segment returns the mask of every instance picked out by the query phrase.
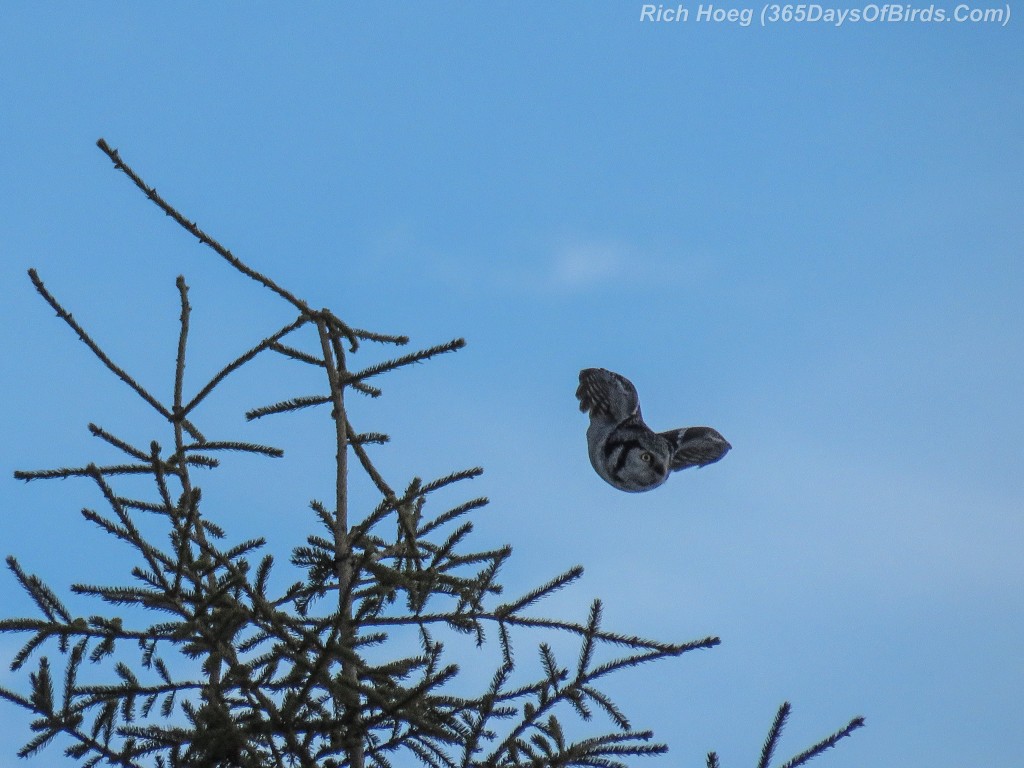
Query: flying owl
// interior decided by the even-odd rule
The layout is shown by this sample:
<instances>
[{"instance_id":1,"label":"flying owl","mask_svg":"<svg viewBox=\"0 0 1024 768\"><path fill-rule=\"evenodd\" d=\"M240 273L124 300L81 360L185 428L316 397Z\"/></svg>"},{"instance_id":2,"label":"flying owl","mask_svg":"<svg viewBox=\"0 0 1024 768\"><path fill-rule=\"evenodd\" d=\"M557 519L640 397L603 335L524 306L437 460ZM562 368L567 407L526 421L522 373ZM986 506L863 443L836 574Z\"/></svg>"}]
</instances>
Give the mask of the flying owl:
<instances>
[{"instance_id":1,"label":"flying owl","mask_svg":"<svg viewBox=\"0 0 1024 768\"><path fill-rule=\"evenodd\" d=\"M712 428L703 426L682 428L655 434L643 421L636 389L629 379L600 367L581 370L576 394L582 412L589 412L590 424L587 432L588 450L591 463L597 474L614 487L627 492L641 492L651 490L663 484L671 472L694 466L703 466L720 461L732 447L719 432Z\"/></svg>"}]
</instances>

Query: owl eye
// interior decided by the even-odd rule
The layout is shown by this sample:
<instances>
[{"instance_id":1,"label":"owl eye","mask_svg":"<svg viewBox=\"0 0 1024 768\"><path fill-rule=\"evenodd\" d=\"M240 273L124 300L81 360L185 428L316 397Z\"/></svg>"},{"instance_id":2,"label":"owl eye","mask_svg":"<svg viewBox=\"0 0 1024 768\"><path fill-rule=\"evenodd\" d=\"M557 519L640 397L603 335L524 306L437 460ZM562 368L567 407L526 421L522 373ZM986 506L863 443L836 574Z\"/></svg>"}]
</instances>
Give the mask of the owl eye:
<instances>
[{"instance_id":1,"label":"owl eye","mask_svg":"<svg viewBox=\"0 0 1024 768\"><path fill-rule=\"evenodd\" d=\"M645 451L640 454L641 460L649 464L653 458L650 452Z\"/></svg>"}]
</instances>

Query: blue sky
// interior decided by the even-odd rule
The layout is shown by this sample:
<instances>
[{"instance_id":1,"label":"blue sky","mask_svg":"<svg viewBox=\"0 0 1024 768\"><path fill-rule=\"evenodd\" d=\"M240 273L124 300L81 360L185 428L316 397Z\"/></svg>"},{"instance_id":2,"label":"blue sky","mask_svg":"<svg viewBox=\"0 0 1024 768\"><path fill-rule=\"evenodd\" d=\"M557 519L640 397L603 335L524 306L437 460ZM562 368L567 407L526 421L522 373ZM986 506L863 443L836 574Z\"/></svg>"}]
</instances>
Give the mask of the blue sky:
<instances>
[{"instance_id":1,"label":"blue sky","mask_svg":"<svg viewBox=\"0 0 1024 768\"><path fill-rule=\"evenodd\" d=\"M222 362L290 319L289 312L202 248L145 200L93 145L103 135L158 190L251 265L357 326L409 334L421 346L465 335L467 350L381 379L386 397L353 405L357 428L391 432L392 443L375 454L396 484L481 463L487 473L461 492L493 499L477 521L478 542L517 548L505 581L514 593L578 562L588 568L584 582L552 599L548 613L584 617L591 598L604 598L607 626L674 641L720 634L721 647L620 676L613 691L628 715L671 745L671 754L638 765L697 766L715 748L727 767L752 765L777 705L788 698L795 707L781 750L787 757L861 713L869 726L815 764L833 766L1016 766L1024 752L1023 366L1024 43L1018 16L1006 24L713 25L640 23L641 2L397 3L378 4L7 4L0 28L0 173L3 303L0 528L4 549L56 585L106 578L117 551L76 514L99 501L87 483L16 484L12 470L81 463L106 454L85 428L90 421L143 442L155 424L31 290L29 266L122 364L164 396L171 392L179 273L191 284L194 353L188 379L197 388ZM226 438L269 441L286 449L284 461L239 457L208 482L206 499L237 538L263 533L284 553L308 531L307 499L327 496L326 424L316 412L246 425L241 411L313 385L269 361L240 376L202 416ZM633 378L652 427L713 424L735 447L721 464L678 474L652 494L619 494L591 471L573 391L580 367L605 366ZM11 766L28 733L19 712L4 707L0 767ZM5 616L31 611L9 578L0 598ZM62 765L54 748L27 765ZM0 642L3 667L16 645Z\"/></svg>"}]
</instances>

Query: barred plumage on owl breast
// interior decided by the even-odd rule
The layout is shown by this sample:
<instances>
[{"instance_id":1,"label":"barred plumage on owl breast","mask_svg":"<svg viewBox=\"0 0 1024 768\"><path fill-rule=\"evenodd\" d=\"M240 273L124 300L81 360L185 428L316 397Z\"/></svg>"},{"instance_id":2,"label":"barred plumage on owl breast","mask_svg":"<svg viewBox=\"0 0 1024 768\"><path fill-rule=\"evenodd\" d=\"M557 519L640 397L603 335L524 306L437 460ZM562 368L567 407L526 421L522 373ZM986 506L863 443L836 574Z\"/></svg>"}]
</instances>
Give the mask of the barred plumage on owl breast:
<instances>
[{"instance_id":1,"label":"barred plumage on owl breast","mask_svg":"<svg viewBox=\"0 0 1024 768\"><path fill-rule=\"evenodd\" d=\"M588 451L591 463L598 475L615 488L629 492L642 492L657 488L665 482L671 472L695 466L699 467L720 461L732 447L716 429L703 426L683 428L657 433L650 429L642 418L637 391L631 382L621 375L602 368L589 368L581 371L576 395L582 412L589 413L590 423L587 433Z\"/></svg>"}]
</instances>

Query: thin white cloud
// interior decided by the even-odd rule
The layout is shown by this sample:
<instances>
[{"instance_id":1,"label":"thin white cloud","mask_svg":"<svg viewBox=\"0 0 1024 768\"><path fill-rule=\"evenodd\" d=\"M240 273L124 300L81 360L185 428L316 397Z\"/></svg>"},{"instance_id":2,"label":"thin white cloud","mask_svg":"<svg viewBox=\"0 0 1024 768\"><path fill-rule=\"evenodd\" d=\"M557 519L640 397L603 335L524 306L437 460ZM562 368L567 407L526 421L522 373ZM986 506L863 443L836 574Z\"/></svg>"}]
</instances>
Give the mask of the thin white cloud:
<instances>
[{"instance_id":1,"label":"thin white cloud","mask_svg":"<svg viewBox=\"0 0 1024 768\"><path fill-rule=\"evenodd\" d=\"M460 291L478 292L482 284L503 291L549 294L572 293L637 287L649 290L657 286L692 284L709 279L714 274L713 261L705 256L665 250L656 246L652 249L613 239L566 237L547 242L524 245L517 243L498 244L491 250L468 251L464 246L448 247L420 237L408 226L398 224L384 232L363 259L368 268L378 271L387 269L401 263L403 277L410 281L433 280Z\"/></svg>"},{"instance_id":2,"label":"thin white cloud","mask_svg":"<svg viewBox=\"0 0 1024 768\"><path fill-rule=\"evenodd\" d=\"M573 288L588 287L609 283L627 277L629 273L629 261L623 248L608 244L582 243L562 248L556 252L551 266L550 281L555 287Z\"/></svg>"},{"instance_id":3,"label":"thin white cloud","mask_svg":"<svg viewBox=\"0 0 1024 768\"><path fill-rule=\"evenodd\" d=\"M694 254L668 253L661 249L647 250L623 242L580 239L562 243L551 250L540 283L547 290L572 291L641 286L648 290L656 285L689 284L710 279L713 273L712 260Z\"/></svg>"}]
</instances>

